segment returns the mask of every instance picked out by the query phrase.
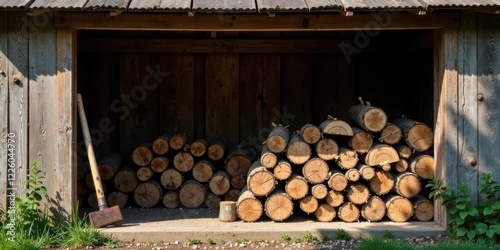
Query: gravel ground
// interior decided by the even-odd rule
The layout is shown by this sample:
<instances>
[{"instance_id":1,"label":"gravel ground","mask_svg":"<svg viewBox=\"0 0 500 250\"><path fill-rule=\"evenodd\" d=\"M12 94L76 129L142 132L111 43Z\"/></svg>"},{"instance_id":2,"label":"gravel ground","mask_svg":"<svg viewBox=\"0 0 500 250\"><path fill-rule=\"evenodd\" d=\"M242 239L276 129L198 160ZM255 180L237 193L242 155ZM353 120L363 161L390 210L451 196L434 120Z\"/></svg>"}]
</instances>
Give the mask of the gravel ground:
<instances>
[{"instance_id":1,"label":"gravel ground","mask_svg":"<svg viewBox=\"0 0 500 250\"><path fill-rule=\"evenodd\" d=\"M271 241L263 241L233 242L229 242L210 244L203 242L200 244L191 244L188 242L180 242L180 241L160 243L124 243L124 246L120 248L113 248L116 250L128 250L132 249L141 250L165 250L169 249L174 250L178 250L182 249L186 250L190 249L197 250L205 250L210 249L214 250L235 249L261 249L265 250L276 249L289 249L291 250L296 249L333 250L347 250L354 249L361 240L352 239L350 240L337 240L317 241L309 243L301 243L285 242L281 240ZM435 235L437 236L415 237L405 238L403 239L415 247L434 244L449 238L443 235ZM103 247L95 248L96 249L103 250L108 248ZM83 248L79 250L88 249L93 249L91 248Z\"/></svg>"}]
</instances>

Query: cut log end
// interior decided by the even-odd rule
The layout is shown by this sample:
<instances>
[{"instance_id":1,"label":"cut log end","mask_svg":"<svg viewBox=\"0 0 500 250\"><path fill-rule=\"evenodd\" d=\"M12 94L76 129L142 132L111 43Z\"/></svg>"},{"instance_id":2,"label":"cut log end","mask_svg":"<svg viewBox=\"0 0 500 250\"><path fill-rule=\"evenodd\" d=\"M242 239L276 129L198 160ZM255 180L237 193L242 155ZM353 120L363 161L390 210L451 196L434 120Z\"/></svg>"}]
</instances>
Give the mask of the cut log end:
<instances>
[{"instance_id":1,"label":"cut log end","mask_svg":"<svg viewBox=\"0 0 500 250\"><path fill-rule=\"evenodd\" d=\"M334 207L330 206L329 204L323 203L324 204L320 204L314 213L315 216L318 221L323 222L328 222L333 221L337 214Z\"/></svg>"}]
</instances>

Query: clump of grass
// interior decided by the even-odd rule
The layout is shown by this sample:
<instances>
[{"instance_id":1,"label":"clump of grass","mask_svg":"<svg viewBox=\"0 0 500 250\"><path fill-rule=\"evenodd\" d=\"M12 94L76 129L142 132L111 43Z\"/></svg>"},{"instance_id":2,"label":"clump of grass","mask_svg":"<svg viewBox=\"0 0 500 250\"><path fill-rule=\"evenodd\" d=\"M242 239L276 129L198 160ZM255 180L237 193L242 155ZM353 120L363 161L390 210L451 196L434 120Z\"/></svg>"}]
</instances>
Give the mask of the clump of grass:
<instances>
[{"instance_id":1,"label":"clump of grass","mask_svg":"<svg viewBox=\"0 0 500 250\"><path fill-rule=\"evenodd\" d=\"M386 229L383 234L382 237L382 238L387 240L392 239L394 239L395 238L392 232L392 231Z\"/></svg>"},{"instance_id":2,"label":"clump of grass","mask_svg":"<svg viewBox=\"0 0 500 250\"><path fill-rule=\"evenodd\" d=\"M208 239L207 237L207 243L213 245L217 243L213 240L213 239L209 237Z\"/></svg>"},{"instance_id":3,"label":"clump of grass","mask_svg":"<svg viewBox=\"0 0 500 250\"><path fill-rule=\"evenodd\" d=\"M201 240L196 238L189 238L188 241L188 243L198 245L196 244L201 244Z\"/></svg>"},{"instance_id":4,"label":"clump of grass","mask_svg":"<svg viewBox=\"0 0 500 250\"><path fill-rule=\"evenodd\" d=\"M290 241L292 238L287 234L285 234L280 238L284 241Z\"/></svg>"},{"instance_id":5,"label":"clump of grass","mask_svg":"<svg viewBox=\"0 0 500 250\"><path fill-rule=\"evenodd\" d=\"M350 240L351 237L350 236L344 229L338 229L336 236L336 239L343 240Z\"/></svg>"},{"instance_id":6,"label":"clump of grass","mask_svg":"<svg viewBox=\"0 0 500 250\"><path fill-rule=\"evenodd\" d=\"M416 248L419 250L500 250L500 245L491 244L475 242L471 241L461 242L463 241L444 241L431 245L427 245Z\"/></svg>"},{"instance_id":7,"label":"clump of grass","mask_svg":"<svg viewBox=\"0 0 500 250\"><path fill-rule=\"evenodd\" d=\"M356 246L355 250L375 250L379 249L388 250L415 250L413 249L415 248L405 241L401 240L389 239L384 239L380 236L376 236L371 238L362 239L360 243Z\"/></svg>"},{"instance_id":8,"label":"clump of grass","mask_svg":"<svg viewBox=\"0 0 500 250\"><path fill-rule=\"evenodd\" d=\"M315 242L313 241L318 241L318 238L315 236L310 232L307 232L303 235L302 240L303 238L303 242L310 243Z\"/></svg>"},{"instance_id":9,"label":"clump of grass","mask_svg":"<svg viewBox=\"0 0 500 250\"><path fill-rule=\"evenodd\" d=\"M299 243L303 241L298 237L294 237L292 240L293 243Z\"/></svg>"},{"instance_id":10,"label":"clump of grass","mask_svg":"<svg viewBox=\"0 0 500 250\"><path fill-rule=\"evenodd\" d=\"M332 239L327 235L321 235L321 241L328 241Z\"/></svg>"}]
</instances>

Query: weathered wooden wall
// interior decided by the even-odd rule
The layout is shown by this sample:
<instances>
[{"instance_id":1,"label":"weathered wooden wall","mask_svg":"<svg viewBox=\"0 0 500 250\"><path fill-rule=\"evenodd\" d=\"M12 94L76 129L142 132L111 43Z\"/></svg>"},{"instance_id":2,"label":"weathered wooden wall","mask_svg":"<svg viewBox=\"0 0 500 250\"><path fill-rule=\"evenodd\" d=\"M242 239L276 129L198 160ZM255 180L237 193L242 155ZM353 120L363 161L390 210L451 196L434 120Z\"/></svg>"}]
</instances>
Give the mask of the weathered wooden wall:
<instances>
[{"instance_id":1,"label":"weathered wooden wall","mask_svg":"<svg viewBox=\"0 0 500 250\"><path fill-rule=\"evenodd\" d=\"M8 115L8 93L8 81L6 77L7 65L8 61L7 54L7 22L6 20L7 16L5 12L0 12L0 72L0 95L0 142L1 140L0 149L0 163L0 209L6 209L7 181L7 144L8 122L9 122Z\"/></svg>"},{"instance_id":2,"label":"weathered wooden wall","mask_svg":"<svg viewBox=\"0 0 500 250\"><path fill-rule=\"evenodd\" d=\"M180 53L176 52L165 52L160 49L153 51L147 43L136 52L122 51L84 51L79 54L79 68L78 91L82 94L89 111L89 122L96 144L96 153L99 158L115 151L128 157L135 146L151 141L161 134L186 133L190 139L221 140L232 147L241 144L256 146L264 142L273 122L288 125L293 132L309 122L318 125L330 115L347 120L347 110L358 101L358 96L385 110L391 120L404 115L432 125L432 48L409 48L408 43L395 40L395 36L405 36L410 40L421 32L402 32L395 34L384 34L373 44L383 44L389 41L385 46L373 48L354 56L351 63L336 49L330 52L318 53L205 53L208 49L198 48L201 52ZM193 37L193 33L131 33L121 32L120 36L131 39L136 37L183 36ZM251 34L227 32L225 39L233 39L237 36L268 41L277 34L255 33ZM280 35L286 39L327 36L332 34L289 32ZM86 32L79 45L84 48L92 47L84 43L103 34ZM353 42L349 37L352 33L339 33L346 42ZM78 142L80 155L84 155L82 139ZM100 124L110 122L109 129L103 129ZM179 51L172 44L167 50Z\"/></svg>"}]
</instances>

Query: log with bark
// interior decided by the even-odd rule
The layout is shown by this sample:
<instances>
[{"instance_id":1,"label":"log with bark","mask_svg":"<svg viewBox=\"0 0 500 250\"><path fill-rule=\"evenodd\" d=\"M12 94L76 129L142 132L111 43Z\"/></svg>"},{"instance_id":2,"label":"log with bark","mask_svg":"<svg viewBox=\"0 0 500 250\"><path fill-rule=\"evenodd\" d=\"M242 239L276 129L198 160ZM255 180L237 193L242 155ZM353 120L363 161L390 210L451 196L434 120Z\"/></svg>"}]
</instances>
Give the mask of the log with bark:
<instances>
[{"instance_id":1,"label":"log with bark","mask_svg":"<svg viewBox=\"0 0 500 250\"><path fill-rule=\"evenodd\" d=\"M292 134L288 145L286 149L286 156L287 158L290 162L298 165L306 163L310 158L312 153L311 154L311 149L309 144L302 139L299 134L293 133L295 134Z\"/></svg>"},{"instance_id":2,"label":"log with bark","mask_svg":"<svg viewBox=\"0 0 500 250\"><path fill-rule=\"evenodd\" d=\"M400 128L394 124L389 122L387 122L384 127L380 133L379 142L391 145L395 145L395 144L399 143L402 137L402 133Z\"/></svg>"},{"instance_id":3,"label":"log with bark","mask_svg":"<svg viewBox=\"0 0 500 250\"><path fill-rule=\"evenodd\" d=\"M151 180L146 182L139 184L136 188L133 193L133 197L136 204L143 208L150 208L156 206L160 201L163 197L163 190L161 186L156 180Z\"/></svg>"},{"instance_id":4,"label":"log with bark","mask_svg":"<svg viewBox=\"0 0 500 250\"><path fill-rule=\"evenodd\" d=\"M318 206L318 199L311 195L307 195L299 200L299 206L302 211L308 214L314 213L317 210Z\"/></svg>"},{"instance_id":5,"label":"log with bark","mask_svg":"<svg viewBox=\"0 0 500 250\"><path fill-rule=\"evenodd\" d=\"M207 150L207 156L210 160L215 161L217 161L222 160L225 154L225 144L221 141L213 141L208 145Z\"/></svg>"},{"instance_id":6,"label":"log with bark","mask_svg":"<svg viewBox=\"0 0 500 250\"><path fill-rule=\"evenodd\" d=\"M113 191L108 194L106 198L109 207L116 206L120 207L118 208L123 208L127 205L129 201L129 197L128 194L118 191Z\"/></svg>"},{"instance_id":7,"label":"log with bark","mask_svg":"<svg viewBox=\"0 0 500 250\"><path fill-rule=\"evenodd\" d=\"M401 158L399 161L392 164L391 169L392 169L396 172L404 172L408 170L409 165L407 160Z\"/></svg>"},{"instance_id":8,"label":"log with bark","mask_svg":"<svg viewBox=\"0 0 500 250\"><path fill-rule=\"evenodd\" d=\"M331 167L330 167L328 176L329 176L327 183L329 187L333 190L338 191L344 191L348 184L348 180L344 174L339 170L335 168Z\"/></svg>"},{"instance_id":9,"label":"log with bark","mask_svg":"<svg viewBox=\"0 0 500 250\"><path fill-rule=\"evenodd\" d=\"M411 157L413 153L411 148L405 145L399 145L396 147L396 151L397 151L400 158L403 159L407 160Z\"/></svg>"},{"instance_id":10,"label":"log with bark","mask_svg":"<svg viewBox=\"0 0 500 250\"><path fill-rule=\"evenodd\" d=\"M291 197L282 189L275 189L267 198L264 205L264 210L267 216L272 220L276 222L280 222L284 221L289 218L292 214L294 209L294 204Z\"/></svg>"},{"instance_id":11,"label":"log with bark","mask_svg":"<svg viewBox=\"0 0 500 250\"><path fill-rule=\"evenodd\" d=\"M227 172L223 170L218 170L212 177L209 182L209 188L211 192L217 195L222 195L226 194L229 190L231 186L230 183L230 178Z\"/></svg>"},{"instance_id":12,"label":"log with bark","mask_svg":"<svg viewBox=\"0 0 500 250\"><path fill-rule=\"evenodd\" d=\"M162 203L164 207L172 209L176 208L179 206L180 202L178 193L175 191L167 191L164 195L162 199Z\"/></svg>"},{"instance_id":13,"label":"log with bark","mask_svg":"<svg viewBox=\"0 0 500 250\"><path fill-rule=\"evenodd\" d=\"M214 173L215 169L211 161L205 160L201 160L194 164L193 168L192 169L192 175L194 179L200 182L209 182L212 177Z\"/></svg>"},{"instance_id":14,"label":"log with bark","mask_svg":"<svg viewBox=\"0 0 500 250\"><path fill-rule=\"evenodd\" d=\"M349 182L356 182L360 179L360 175L359 171L355 168L352 168L345 171L344 175L345 175Z\"/></svg>"},{"instance_id":15,"label":"log with bark","mask_svg":"<svg viewBox=\"0 0 500 250\"><path fill-rule=\"evenodd\" d=\"M205 204L208 208L213 209L219 208L220 207L220 203L222 200L220 196L215 194L209 191L205 199Z\"/></svg>"},{"instance_id":16,"label":"log with bark","mask_svg":"<svg viewBox=\"0 0 500 250\"><path fill-rule=\"evenodd\" d=\"M169 144L170 139L171 137L167 133L156 138L152 143L152 149L155 154L160 155L164 155L168 152L170 147Z\"/></svg>"},{"instance_id":17,"label":"log with bark","mask_svg":"<svg viewBox=\"0 0 500 250\"><path fill-rule=\"evenodd\" d=\"M338 156L339 148L338 144L337 143L334 139L330 138L323 138L316 144L315 151L316 155L320 158L326 161L332 160Z\"/></svg>"},{"instance_id":18,"label":"log with bark","mask_svg":"<svg viewBox=\"0 0 500 250\"><path fill-rule=\"evenodd\" d=\"M297 200L304 198L308 193L309 189L308 181L302 176L294 173L286 182L285 189L285 191L292 199Z\"/></svg>"},{"instance_id":19,"label":"log with bark","mask_svg":"<svg viewBox=\"0 0 500 250\"><path fill-rule=\"evenodd\" d=\"M205 202L207 191L204 185L194 180L186 180L181 186L179 190L179 196L180 204L186 208L197 208L201 206Z\"/></svg>"},{"instance_id":20,"label":"log with bark","mask_svg":"<svg viewBox=\"0 0 500 250\"><path fill-rule=\"evenodd\" d=\"M154 156L154 154L152 150L152 144L150 143L145 143L143 144L138 146L133 150L132 155L132 159L135 164L139 166L146 166L150 164Z\"/></svg>"},{"instance_id":21,"label":"log with bark","mask_svg":"<svg viewBox=\"0 0 500 250\"><path fill-rule=\"evenodd\" d=\"M278 154L283 152L287 147L290 139L290 132L285 126L284 128L281 124L279 125L274 127L270 132L265 142L265 143L271 152L276 153Z\"/></svg>"},{"instance_id":22,"label":"log with bark","mask_svg":"<svg viewBox=\"0 0 500 250\"><path fill-rule=\"evenodd\" d=\"M414 213L413 218L419 221L430 221L434 216L434 203L422 194L420 193L414 197L409 200L413 203Z\"/></svg>"},{"instance_id":23,"label":"log with bark","mask_svg":"<svg viewBox=\"0 0 500 250\"><path fill-rule=\"evenodd\" d=\"M419 153L420 154L415 154L408 160L410 167L411 172L415 173L416 174L421 178L423 179L427 179L434 173L435 169L434 160L433 156L425 154Z\"/></svg>"},{"instance_id":24,"label":"log with bark","mask_svg":"<svg viewBox=\"0 0 500 250\"><path fill-rule=\"evenodd\" d=\"M431 147L433 143L434 137L432 129L427 125L421 122L417 121L407 118L398 118L392 122L401 129L404 140L409 147L419 152L425 151Z\"/></svg>"},{"instance_id":25,"label":"log with bark","mask_svg":"<svg viewBox=\"0 0 500 250\"><path fill-rule=\"evenodd\" d=\"M411 198L415 196L420 193L421 189L421 183L419 178L416 173L408 172L400 172L402 173L398 173L394 174L395 186L394 184L393 191L396 193L406 198Z\"/></svg>"},{"instance_id":26,"label":"log with bark","mask_svg":"<svg viewBox=\"0 0 500 250\"><path fill-rule=\"evenodd\" d=\"M157 156L153 158L150 165L151 169L156 173L161 173L165 171L168 168L169 164L169 159L165 156Z\"/></svg>"},{"instance_id":27,"label":"log with bark","mask_svg":"<svg viewBox=\"0 0 500 250\"><path fill-rule=\"evenodd\" d=\"M349 147L358 153L366 153L372 147L373 143L373 139L372 134L368 132L357 127L352 127L353 132L353 136L349 138L347 142L348 142Z\"/></svg>"},{"instance_id":28,"label":"log with bark","mask_svg":"<svg viewBox=\"0 0 500 250\"><path fill-rule=\"evenodd\" d=\"M319 204L318 207L314 213L315 216L318 221L323 222L328 222L333 221L337 214L335 208L326 203L321 203L323 204Z\"/></svg>"},{"instance_id":29,"label":"log with bark","mask_svg":"<svg viewBox=\"0 0 500 250\"><path fill-rule=\"evenodd\" d=\"M372 192L376 194L377 195L384 195L390 192L393 188L395 183L393 174L390 172L378 169L376 170L375 171L375 176L371 179L368 182L368 186Z\"/></svg>"},{"instance_id":30,"label":"log with bark","mask_svg":"<svg viewBox=\"0 0 500 250\"><path fill-rule=\"evenodd\" d=\"M331 206L334 207L338 207L344 203L344 195L342 191L329 190L329 191L326 197L325 198L325 202Z\"/></svg>"},{"instance_id":31,"label":"log with bark","mask_svg":"<svg viewBox=\"0 0 500 250\"><path fill-rule=\"evenodd\" d=\"M163 187L168 190L175 190L180 187L183 183L184 181L184 177L181 172L175 169L167 169L162 173L160 177L160 181Z\"/></svg>"},{"instance_id":32,"label":"log with bark","mask_svg":"<svg viewBox=\"0 0 500 250\"><path fill-rule=\"evenodd\" d=\"M121 169L117 172L117 173L113 178L113 184L115 188L119 191L126 193L132 192L137 186L138 182L136 170L130 167L125 167Z\"/></svg>"},{"instance_id":33,"label":"log with bark","mask_svg":"<svg viewBox=\"0 0 500 250\"><path fill-rule=\"evenodd\" d=\"M414 211L413 209L413 205L410 200L406 198L399 195L391 194L384 197L384 201L386 204L386 210L387 208L386 214L389 219L394 222L405 222L409 220L413 215Z\"/></svg>"},{"instance_id":34,"label":"log with bark","mask_svg":"<svg viewBox=\"0 0 500 250\"><path fill-rule=\"evenodd\" d=\"M303 140L304 141L309 144L314 144L318 142L322 137L322 133L320 128L318 126L311 124L304 124L300 129L299 134L300 136Z\"/></svg>"},{"instance_id":35,"label":"log with bark","mask_svg":"<svg viewBox=\"0 0 500 250\"><path fill-rule=\"evenodd\" d=\"M228 154L225 161L225 169L229 176L231 177L239 175L246 175L252 163L252 159L251 158L245 150L240 147L236 147L231 150Z\"/></svg>"},{"instance_id":36,"label":"log with bark","mask_svg":"<svg viewBox=\"0 0 500 250\"><path fill-rule=\"evenodd\" d=\"M319 127L321 131L324 135L333 135L348 136L352 136L353 134L352 128L346 121L335 118L329 115L327 119L322 122L319 126Z\"/></svg>"},{"instance_id":37,"label":"log with bark","mask_svg":"<svg viewBox=\"0 0 500 250\"><path fill-rule=\"evenodd\" d=\"M383 219L386 213L386 205L384 201L378 196L371 196L366 203L362 205L361 210L361 214L363 218L370 222L374 222L379 221Z\"/></svg>"},{"instance_id":38,"label":"log with bark","mask_svg":"<svg viewBox=\"0 0 500 250\"><path fill-rule=\"evenodd\" d=\"M356 165L355 169L357 169L359 173L361 178L365 180L369 180L374 177L375 173L375 169L365 164L359 163L359 161L357 165Z\"/></svg>"},{"instance_id":39,"label":"log with bark","mask_svg":"<svg viewBox=\"0 0 500 250\"><path fill-rule=\"evenodd\" d=\"M302 170L302 175L306 178L308 182L312 184L316 184L321 183L328 179L329 169L329 167L327 163L322 159L317 157L313 157L310 159L303 165Z\"/></svg>"},{"instance_id":40,"label":"log with bark","mask_svg":"<svg viewBox=\"0 0 500 250\"><path fill-rule=\"evenodd\" d=\"M175 168L179 171L184 173L192 170L195 161L193 156L188 152L181 151L181 152L176 153L173 159L173 164Z\"/></svg>"},{"instance_id":41,"label":"log with bark","mask_svg":"<svg viewBox=\"0 0 500 250\"><path fill-rule=\"evenodd\" d=\"M180 134L175 134L170 137L169 143L169 147L174 150L179 150L183 149L186 144L188 144L188 139L186 135L187 134L183 134L179 133Z\"/></svg>"},{"instance_id":42,"label":"log with bark","mask_svg":"<svg viewBox=\"0 0 500 250\"><path fill-rule=\"evenodd\" d=\"M206 141L202 139L198 139L191 143L190 148L190 153L195 157L201 157L205 155L207 151L207 143Z\"/></svg>"},{"instance_id":43,"label":"log with bark","mask_svg":"<svg viewBox=\"0 0 500 250\"><path fill-rule=\"evenodd\" d=\"M367 201L370 196L370 192L367 186L363 184L358 182L359 183L354 183L349 185L346 189L346 195L349 201L356 205L361 205L367 202Z\"/></svg>"},{"instance_id":44,"label":"log with bark","mask_svg":"<svg viewBox=\"0 0 500 250\"><path fill-rule=\"evenodd\" d=\"M226 193L224 196L224 200L227 201L237 201L239 196L241 192L241 190L240 189L230 188Z\"/></svg>"},{"instance_id":45,"label":"log with bark","mask_svg":"<svg viewBox=\"0 0 500 250\"><path fill-rule=\"evenodd\" d=\"M378 166L380 167L389 166L389 170L383 169L389 172L390 168L390 164L399 161L399 156L396 150L392 146L385 144L379 143L375 143L369 151L362 157L365 164L369 166Z\"/></svg>"},{"instance_id":46,"label":"log with bark","mask_svg":"<svg viewBox=\"0 0 500 250\"><path fill-rule=\"evenodd\" d=\"M359 208L354 204L353 203L348 201L339 206L337 214L340 219L345 222L352 222L357 221L359 220L360 212Z\"/></svg>"},{"instance_id":47,"label":"log with bark","mask_svg":"<svg viewBox=\"0 0 500 250\"><path fill-rule=\"evenodd\" d=\"M138 169L136 173L137 175L137 179L143 182L151 180L153 178L154 174L153 170L148 166L144 166L139 168Z\"/></svg>"},{"instance_id":48,"label":"log with bark","mask_svg":"<svg viewBox=\"0 0 500 250\"><path fill-rule=\"evenodd\" d=\"M358 154L355 151L345 147L340 147L339 150L338 157L335 158L335 163L342 169L349 169L354 168L357 164L359 160Z\"/></svg>"},{"instance_id":49,"label":"log with bark","mask_svg":"<svg viewBox=\"0 0 500 250\"><path fill-rule=\"evenodd\" d=\"M270 151L267 145L264 145L262 148L260 156L261 165L267 168L274 168L276 165L278 161L278 158L276 154Z\"/></svg>"},{"instance_id":50,"label":"log with bark","mask_svg":"<svg viewBox=\"0 0 500 250\"><path fill-rule=\"evenodd\" d=\"M220 201L219 219L220 221L225 222L234 222L236 219L236 201L222 201L221 203Z\"/></svg>"},{"instance_id":51,"label":"log with bark","mask_svg":"<svg viewBox=\"0 0 500 250\"><path fill-rule=\"evenodd\" d=\"M359 127L369 132L378 132L383 129L387 122L387 116L385 112L380 108L368 105L362 104L356 104L358 105L351 106L348 111L348 117Z\"/></svg>"},{"instance_id":52,"label":"log with bark","mask_svg":"<svg viewBox=\"0 0 500 250\"><path fill-rule=\"evenodd\" d=\"M239 175L231 177L230 184L231 182L231 187L237 189L241 190L246 184L246 179L244 175Z\"/></svg>"},{"instance_id":53,"label":"log with bark","mask_svg":"<svg viewBox=\"0 0 500 250\"><path fill-rule=\"evenodd\" d=\"M276 185L276 181L274 175L265 167L260 164L260 160L255 160L252 165L248 171L247 182L248 189L256 196L266 196L274 190Z\"/></svg>"},{"instance_id":54,"label":"log with bark","mask_svg":"<svg viewBox=\"0 0 500 250\"><path fill-rule=\"evenodd\" d=\"M315 184L311 186L311 193L315 198L319 199L323 199L327 196L328 192L328 188L325 184L321 183L317 184Z\"/></svg>"},{"instance_id":55,"label":"log with bark","mask_svg":"<svg viewBox=\"0 0 500 250\"><path fill-rule=\"evenodd\" d=\"M258 220L262 216L263 212L263 206L261 201L249 190L246 185L241 191L241 193L236 203L236 212L238 217L242 220L246 222L254 222Z\"/></svg>"},{"instance_id":56,"label":"log with bark","mask_svg":"<svg viewBox=\"0 0 500 250\"><path fill-rule=\"evenodd\" d=\"M282 159L280 161L279 159L277 164L273 169L273 173L276 179L279 180L284 180L288 179L291 175L293 171L292 172L292 167L289 161L288 160Z\"/></svg>"}]
</instances>

